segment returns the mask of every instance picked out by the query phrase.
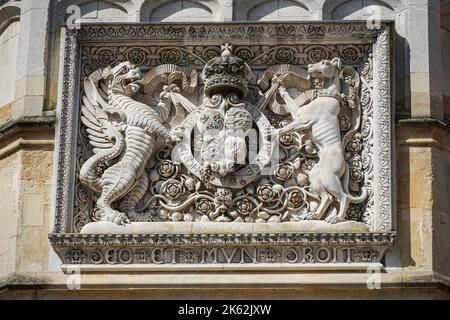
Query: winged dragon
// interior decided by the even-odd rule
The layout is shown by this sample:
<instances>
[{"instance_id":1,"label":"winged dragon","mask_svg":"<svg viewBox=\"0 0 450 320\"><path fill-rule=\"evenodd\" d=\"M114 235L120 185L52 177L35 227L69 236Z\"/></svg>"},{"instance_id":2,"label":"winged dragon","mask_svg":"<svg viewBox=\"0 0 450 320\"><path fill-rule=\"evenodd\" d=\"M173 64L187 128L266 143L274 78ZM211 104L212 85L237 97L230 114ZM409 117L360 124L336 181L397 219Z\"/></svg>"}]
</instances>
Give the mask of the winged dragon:
<instances>
[{"instance_id":1,"label":"winged dragon","mask_svg":"<svg viewBox=\"0 0 450 320\"><path fill-rule=\"evenodd\" d=\"M179 83L182 90L190 93L196 88L197 74L193 69L188 77L182 68L170 64L158 66L149 72L141 79L140 70L129 62L123 62L114 67L109 67L95 71L83 81L83 91L81 109L81 120L85 127L93 155L82 165L79 175L81 182L100 194L96 205L100 219L121 225L145 219L145 214L137 212L136 206L147 191L148 177L145 171L146 165L159 148L180 142L180 138L171 132L184 118L186 108L190 111L192 107L180 93ZM159 100L153 97L160 91Z\"/></svg>"}]
</instances>

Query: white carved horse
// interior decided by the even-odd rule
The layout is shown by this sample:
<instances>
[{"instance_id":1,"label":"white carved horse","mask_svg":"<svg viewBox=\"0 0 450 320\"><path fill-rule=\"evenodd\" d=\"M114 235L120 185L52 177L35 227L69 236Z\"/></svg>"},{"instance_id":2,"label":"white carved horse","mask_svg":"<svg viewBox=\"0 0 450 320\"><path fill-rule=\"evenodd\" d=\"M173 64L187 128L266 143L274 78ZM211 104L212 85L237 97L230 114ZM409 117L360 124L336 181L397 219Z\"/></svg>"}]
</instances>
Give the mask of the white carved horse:
<instances>
[{"instance_id":1,"label":"white carved horse","mask_svg":"<svg viewBox=\"0 0 450 320\"><path fill-rule=\"evenodd\" d=\"M344 157L344 147L341 140L338 117L341 105L340 94L341 90L340 79L341 62L338 57L330 61L326 60L308 66L308 72L322 78L326 81L325 87L319 96L306 105L299 108L295 102L284 87L280 86L278 90L280 95L284 100L294 119L289 125L280 129L277 134L281 135L293 131L306 131L307 135L318 149L319 162L314 166L309 175L312 190L320 196L321 201L316 211L305 214L301 218L308 219L322 219L333 200L332 195L340 203L339 211L336 215L336 210L326 218L326 222L333 223L344 221L347 209L351 202L356 203L364 201L367 195L365 187L360 197L354 197L348 193L348 166ZM340 180L344 175L344 186Z\"/></svg>"}]
</instances>

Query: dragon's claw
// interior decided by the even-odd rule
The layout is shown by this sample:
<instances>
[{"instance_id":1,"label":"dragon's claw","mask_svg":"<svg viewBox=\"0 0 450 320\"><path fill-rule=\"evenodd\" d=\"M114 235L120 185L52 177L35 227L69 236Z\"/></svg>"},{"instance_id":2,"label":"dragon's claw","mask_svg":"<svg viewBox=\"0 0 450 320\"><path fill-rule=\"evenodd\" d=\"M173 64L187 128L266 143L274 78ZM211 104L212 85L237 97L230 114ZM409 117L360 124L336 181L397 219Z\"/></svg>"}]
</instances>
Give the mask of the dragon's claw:
<instances>
[{"instance_id":1,"label":"dragon's claw","mask_svg":"<svg viewBox=\"0 0 450 320\"><path fill-rule=\"evenodd\" d=\"M104 216L103 220L107 221L120 225L124 226L131 223L129 219L125 214L115 210L113 210Z\"/></svg>"},{"instance_id":2,"label":"dragon's claw","mask_svg":"<svg viewBox=\"0 0 450 320\"><path fill-rule=\"evenodd\" d=\"M334 224L344 221L344 220L337 215L330 215L332 216L328 216L325 220L327 223Z\"/></svg>"}]
</instances>

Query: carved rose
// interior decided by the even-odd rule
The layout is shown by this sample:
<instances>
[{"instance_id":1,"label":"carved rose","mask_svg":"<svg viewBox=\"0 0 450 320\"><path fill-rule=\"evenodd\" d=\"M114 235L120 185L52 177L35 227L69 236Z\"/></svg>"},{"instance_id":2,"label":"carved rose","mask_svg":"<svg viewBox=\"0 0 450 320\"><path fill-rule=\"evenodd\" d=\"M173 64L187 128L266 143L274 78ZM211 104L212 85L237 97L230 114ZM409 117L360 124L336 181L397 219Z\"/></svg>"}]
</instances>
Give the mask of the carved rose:
<instances>
[{"instance_id":1,"label":"carved rose","mask_svg":"<svg viewBox=\"0 0 450 320\"><path fill-rule=\"evenodd\" d=\"M158 170L159 173L162 177L167 178L171 176L175 173L175 167L172 162L173 161L167 160L163 160L160 164Z\"/></svg>"},{"instance_id":2,"label":"carved rose","mask_svg":"<svg viewBox=\"0 0 450 320\"><path fill-rule=\"evenodd\" d=\"M362 170L357 169L354 169L350 170L350 178L355 181L357 182L361 182L363 179L363 174Z\"/></svg>"},{"instance_id":3,"label":"carved rose","mask_svg":"<svg viewBox=\"0 0 450 320\"><path fill-rule=\"evenodd\" d=\"M245 49L240 49L240 50L236 52L236 56L237 56L243 60L243 61L247 62L251 60L253 54L252 53L250 50L243 48Z\"/></svg>"},{"instance_id":4,"label":"carved rose","mask_svg":"<svg viewBox=\"0 0 450 320\"><path fill-rule=\"evenodd\" d=\"M276 52L274 56L277 61L277 62L284 63L290 63L293 58L294 58L295 54L295 52L290 48L282 47L284 48L279 48Z\"/></svg>"},{"instance_id":5,"label":"carved rose","mask_svg":"<svg viewBox=\"0 0 450 320\"><path fill-rule=\"evenodd\" d=\"M264 202L272 202L278 200L280 196L281 192L283 188L279 185L274 185L274 186L267 184L263 184L265 185L260 185L257 189L257 195L260 200Z\"/></svg>"},{"instance_id":6,"label":"carved rose","mask_svg":"<svg viewBox=\"0 0 450 320\"><path fill-rule=\"evenodd\" d=\"M361 141L358 139L353 139L348 143L347 148L350 152L355 153L357 153L361 150L362 146Z\"/></svg>"},{"instance_id":7,"label":"carved rose","mask_svg":"<svg viewBox=\"0 0 450 320\"><path fill-rule=\"evenodd\" d=\"M310 60L314 63L314 62L318 62L327 58L327 54L325 50L323 48L317 47L315 47L309 51L308 54Z\"/></svg>"},{"instance_id":8,"label":"carved rose","mask_svg":"<svg viewBox=\"0 0 450 320\"><path fill-rule=\"evenodd\" d=\"M196 204L196 211L198 211L200 213L205 215L208 214L214 210L214 204L210 201L206 199L199 199Z\"/></svg>"},{"instance_id":9,"label":"carved rose","mask_svg":"<svg viewBox=\"0 0 450 320\"><path fill-rule=\"evenodd\" d=\"M294 144L295 142L295 134L293 133L287 133L280 136L280 142L285 146L290 146Z\"/></svg>"},{"instance_id":10,"label":"carved rose","mask_svg":"<svg viewBox=\"0 0 450 320\"><path fill-rule=\"evenodd\" d=\"M358 53L356 49L352 48L347 48L342 51L342 57L347 63L351 63L355 62L358 58Z\"/></svg>"},{"instance_id":11,"label":"carved rose","mask_svg":"<svg viewBox=\"0 0 450 320\"><path fill-rule=\"evenodd\" d=\"M214 48L208 48L210 49L206 49L203 53L204 58L208 61L215 57L220 56L220 52L219 52Z\"/></svg>"},{"instance_id":12,"label":"carved rose","mask_svg":"<svg viewBox=\"0 0 450 320\"><path fill-rule=\"evenodd\" d=\"M134 48L128 52L126 56L127 56L126 60L128 60L132 63L138 65L144 64L145 62L146 57L146 53L141 50L142 49Z\"/></svg>"},{"instance_id":13,"label":"carved rose","mask_svg":"<svg viewBox=\"0 0 450 320\"><path fill-rule=\"evenodd\" d=\"M341 131L345 131L349 129L350 129L350 124L351 126L350 119L348 117L344 116L339 116L339 123L340 129Z\"/></svg>"},{"instance_id":14,"label":"carved rose","mask_svg":"<svg viewBox=\"0 0 450 320\"><path fill-rule=\"evenodd\" d=\"M169 63L176 64L182 59L182 56L179 50L173 49L167 49L160 52L160 56L161 60L165 63Z\"/></svg>"},{"instance_id":15,"label":"carved rose","mask_svg":"<svg viewBox=\"0 0 450 320\"><path fill-rule=\"evenodd\" d=\"M238 200L236 207L237 205L237 210L240 214L245 215L245 216L250 214L253 209L253 203L247 199L243 199L239 201Z\"/></svg>"},{"instance_id":16,"label":"carved rose","mask_svg":"<svg viewBox=\"0 0 450 320\"><path fill-rule=\"evenodd\" d=\"M361 212L360 208L354 205L350 205L347 211L347 218L350 220L359 221L361 216Z\"/></svg>"},{"instance_id":17,"label":"carved rose","mask_svg":"<svg viewBox=\"0 0 450 320\"><path fill-rule=\"evenodd\" d=\"M291 178L294 170L293 171L293 167L290 165L279 165L275 170L275 176L280 180L285 181Z\"/></svg>"},{"instance_id":18,"label":"carved rose","mask_svg":"<svg viewBox=\"0 0 450 320\"><path fill-rule=\"evenodd\" d=\"M102 51L98 53L98 57L99 61L105 65L111 64L116 58L116 53L115 53L108 49L103 49Z\"/></svg>"},{"instance_id":19,"label":"carved rose","mask_svg":"<svg viewBox=\"0 0 450 320\"><path fill-rule=\"evenodd\" d=\"M297 191L294 191L290 193L288 197L289 203L295 208L299 208L303 203L303 196L301 192Z\"/></svg>"},{"instance_id":20,"label":"carved rose","mask_svg":"<svg viewBox=\"0 0 450 320\"><path fill-rule=\"evenodd\" d=\"M169 179L171 180L168 180L162 185L161 192L164 195L168 198L172 200L174 200L178 198L184 193L184 189L182 185L179 181L173 179Z\"/></svg>"},{"instance_id":21,"label":"carved rose","mask_svg":"<svg viewBox=\"0 0 450 320\"><path fill-rule=\"evenodd\" d=\"M359 155L354 155L350 160L350 164L351 168L362 168L362 163L361 156Z\"/></svg>"}]
</instances>

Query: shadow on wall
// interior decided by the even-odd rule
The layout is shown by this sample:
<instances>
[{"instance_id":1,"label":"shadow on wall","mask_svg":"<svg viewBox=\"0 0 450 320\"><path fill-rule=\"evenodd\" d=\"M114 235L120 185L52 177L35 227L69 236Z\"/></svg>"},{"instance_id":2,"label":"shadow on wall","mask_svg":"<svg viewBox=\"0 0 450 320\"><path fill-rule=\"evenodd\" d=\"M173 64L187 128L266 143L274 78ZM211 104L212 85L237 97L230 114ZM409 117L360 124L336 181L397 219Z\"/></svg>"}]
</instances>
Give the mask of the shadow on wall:
<instances>
[{"instance_id":1,"label":"shadow on wall","mask_svg":"<svg viewBox=\"0 0 450 320\"><path fill-rule=\"evenodd\" d=\"M397 0L392 1L370 0L327 0L322 7L323 16L321 17L325 20L367 20L372 19L377 15L381 16L383 20L395 20L395 6L402 2Z\"/></svg>"},{"instance_id":2,"label":"shadow on wall","mask_svg":"<svg viewBox=\"0 0 450 320\"><path fill-rule=\"evenodd\" d=\"M450 50L442 50L442 57L443 79L443 90L444 114L445 120L450 124ZM442 48L450 48L450 0L442 0L441 3L441 30Z\"/></svg>"},{"instance_id":3,"label":"shadow on wall","mask_svg":"<svg viewBox=\"0 0 450 320\"><path fill-rule=\"evenodd\" d=\"M116 1L108 0L98 0L94 1L90 0L83 0L79 1L67 0L60 3L57 13L64 22L60 21L63 25L66 19L71 15L73 11L69 10L69 14L65 11L72 5L76 5L80 7L81 19L73 22L87 23L104 22L126 22L128 18L128 12L126 4L130 2L129 0L120 0Z\"/></svg>"},{"instance_id":4,"label":"shadow on wall","mask_svg":"<svg viewBox=\"0 0 450 320\"><path fill-rule=\"evenodd\" d=\"M0 69L3 74L8 75L8 77L0 77L0 125L10 120L11 120L11 107L10 103L14 101L16 90L16 69L17 65L16 60L18 55L20 20L20 7L13 3L8 3L0 8Z\"/></svg>"},{"instance_id":5,"label":"shadow on wall","mask_svg":"<svg viewBox=\"0 0 450 320\"><path fill-rule=\"evenodd\" d=\"M141 8L141 13L140 17L141 21L162 22L189 22L196 21L209 22L213 21L213 15L212 8L206 4L212 4L216 1L202 1L206 3L203 3L199 1L179 0L173 1L146 1Z\"/></svg>"},{"instance_id":6,"label":"shadow on wall","mask_svg":"<svg viewBox=\"0 0 450 320\"><path fill-rule=\"evenodd\" d=\"M260 0L258 1L243 1L235 4L233 20L244 21L286 21L311 20L311 11L309 7L301 1L291 0L275 0L268 1Z\"/></svg>"},{"instance_id":7,"label":"shadow on wall","mask_svg":"<svg viewBox=\"0 0 450 320\"><path fill-rule=\"evenodd\" d=\"M404 118L411 118L411 92L410 69L410 47L407 40L396 32L395 31L394 39L395 45L394 43L395 73L395 92L394 90L395 98L395 110L397 120Z\"/></svg>"},{"instance_id":8,"label":"shadow on wall","mask_svg":"<svg viewBox=\"0 0 450 320\"><path fill-rule=\"evenodd\" d=\"M396 172L397 190L397 202L396 229L399 236L396 245L400 249L400 265L404 267L412 267L416 266L416 262L412 256L411 245L412 237L411 228L413 223L412 219L410 195L411 190L410 185L411 181L410 168L411 154L408 146L399 145L399 141L397 139L396 164L397 168Z\"/></svg>"}]
</instances>

